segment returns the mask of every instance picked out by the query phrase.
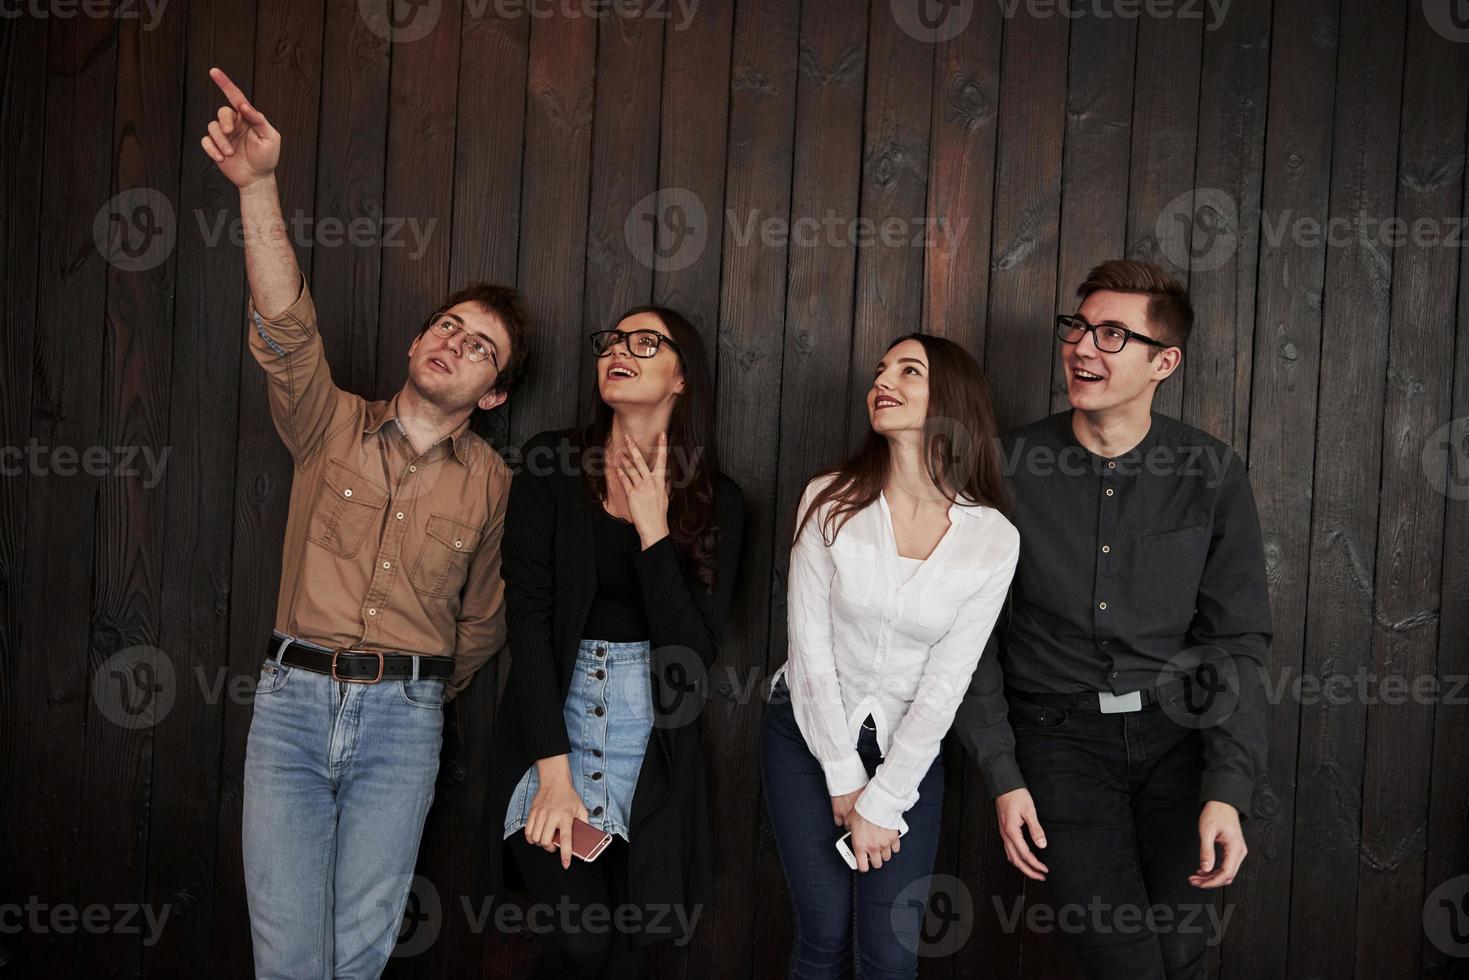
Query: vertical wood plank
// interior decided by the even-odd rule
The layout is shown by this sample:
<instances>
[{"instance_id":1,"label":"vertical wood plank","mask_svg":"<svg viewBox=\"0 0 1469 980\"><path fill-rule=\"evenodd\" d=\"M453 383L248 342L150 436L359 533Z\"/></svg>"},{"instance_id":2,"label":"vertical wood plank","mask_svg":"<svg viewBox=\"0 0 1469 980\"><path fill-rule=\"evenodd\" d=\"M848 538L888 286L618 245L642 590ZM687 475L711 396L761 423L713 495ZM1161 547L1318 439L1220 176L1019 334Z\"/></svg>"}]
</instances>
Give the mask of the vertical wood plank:
<instances>
[{"instance_id":1,"label":"vertical wood plank","mask_svg":"<svg viewBox=\"0 0 1469 980\"><path fill-rule=\"evenodd\" d=\"M574 341L583 319L587 215L589 190L597 23L589 18L558 16L532 21L527 79L525 152L523 162L518 285L530 308L536 312L535 370L517 395L511 411L511 440L518 445L544 429L577 423L577 387L582 350Z\"/></svg>"},{"instance_id":2,"label":"vertical wood plank","mask_svg":"<svg viewBox=\"0 0 1469 980\"><path fill-rule=\"evenodd\" d=\"M1301 670L1309 567L1309 538L1324 252L1290 235L1267 236L1261 247L1251 418L1259 422L1250 443L1249 468L1261 521L1275 629L1271 657L1272 672ZM1261 218L1278 223L1283 212L1320 222L1327 216L1332 118L1339 14L1334 0L1277 4L1271 41L1272 59ZM1265 773L1257 785L1249 842L1255 864L1252 873L1235 882L1229 899L1238 904L1231 933L1252 939L1223 959L1224 977L1267 978L1285 976L1289 923L1278 911L1290 905L1290 863L1295 843L1290 816L1294 806L1299 706L1286 702L1269 710L1270 752Z\"/></svg>"},{"instance_id":3,"label":"vertical wood plank","mask_svg":"<svg viewBox=\"0 0 1469 980\"><path fill-rule=\"evenodd\" d=\"M992 382L1002 430L1040 418L1048 413L1057 263L1061 164L1064 133L1069 22L1063 18L1019 16L1006 20L1000 94L1000 115L985 369Z\"/></svg>"},{"instance_id":4,"label":"vertical wood plank","mask_svg":"<svg viewBox=\"0 0 1469 980\"><path fill-rule=\"evenodd\" d=\"M120 18L113 134L114 190L120 194L156 194L139 220L145 233L135 243L141 254L109 257L102 393L101 445L139 451L146 458L165 460L169 400L177 218L171 228L160 201L178 201L181 119L176 107L182 94L187 12L177 7L165 11L151 30L144 30L140 19ZM89 707L83 764L83 820L92 830L81 837L79 851L84 866L78 901L83 905L140 902L146 892L147 849L146 836L155 778L174 774L154 772L154 721L172 711L165 699L193 678L177 674L178 663L166 649L160 655L174 663L174 681L162 676L152 694L134 677L129 695L145 708L136 719L123 720L95 697ZM163 545L170 531L166 474L135 466L103 476L98 487L98 544L94 590L95 615L105 639L96 652L105 656L144 645L159 651ZM77 969L85 975L140 970L144 937L114 930L82 937Z\"/></svg>"},{"instance_id":5,"label":"vertical wood plank","mask_svg":"<svg viewBox=\"0 0 1469 980\"><path fill-rule=\"evenodd\" d=\"M104 214L102 244L94 236L95 215L107 208L111 187L111 148L117 54L115 23L103 18L50 19L29 30L14 30L34 41L38 30L47 33L42 200L36 249L39 278L35 301L36 325L30 363L30 437L49 455L38 454L25 506L21 611L30 650L15 661L15 702L21 710L8 751L26 763L14 776L16 798L31 801L32 812L17 815L6 843L10 882L20 900L75 905L83 873L82 838L91 830L84 808L85 729L94 675L114 648L111 636L94 617L98 479L81 471L66 477L53 465L57 448L83 449L102 442L99 393L102 383L107 265L103 250L135 244L127 225L110 226ZM79 945L76 935L29 927L13 939L17 962L34 975L67 975L76 968ZM57 597L62 597L72 613L57 617Z\"/></svg>"},{"instance_id":6,"label":"vertical wood plank","mask_svg":"<svg viewBox=\"0 0 1469 980\"><path fill-rule=\"evenodd\" d=\"M1424 475L1444 494L1446 505L1437 669L1440 699L1434 715L1429 819L1425 868L1426 908L1436 913L1438 926L1424 931L1422 972L1426 975L1449 975L1462 968L1462 951L1442 927L1452 921L1458 928L1464 920L1447 918L1469 892L1469 830L1464 801L1469 798L1469 758L1459 749L1469 737L1469 712L1464 712L1465 679L1469 677L1469 645L1462 639L1469 634L1469 550L1460 545L1469 538L1469 291L1462 287L1469 279L1469 250L1459 248L1458 296L1451 417L1434 430L1424 448ZM1468 184L1461 192L1469 199ZM1469 179L1469 170L1460 179Z\"/></svg>"},{"instance_id":7,"label":"vertical wood plank","mask_svg":"<svg viewBox=\"0 0 1469 980\"><path fill-rule=\"evenodd\" d=\"M1371 587L1377 530L1376 494L1381 464L1381 401L1361 404L1361 392L1382 387L1386 369L1393 253L1378 243L1353 237L1327 250L1316 444L1340 449L1318 453L1313 480L1310 578L1302 671L1305 677L1350 679L1370 666L1371 650L1361 639L1371 633L1375 611ZM1356 916L1366 705L1354 699L1302 699L1293 838L1311 843L1293 864L1290 893L1292 930L1288 964L1291 974L1324 977L1350 975L1354 951L1341 941L1340 923ZM1393 211L1397 160L1377 148L1397 145L1402 64L1403 19L1401 5L1350 1L1343 5L1336 102L1330 215L1334 221L1350 221L1355 214L1384 215ZM1290 691L1279 686L1284 674L1271 670L1272 690Z\"/></svg>"},{"instance_id":8,"label":"vertical wood plank","mask_svg":"<svg viewBox=\"0 0 1469 980\"><path fill-rule=\"evenodd\" d=\"M1390 978L1421 977L1425 868L1435 704L1419 695L1400 697L1388 686L1391 678L1405 678L1411 692L1422 678L1436 677L1442 563L1445 545L1463 551L1463 543L1443 540L1446 495L1424 471L1424 451L1452 408L1454 326L1465 215L1463 183L1469 62L1462 45L1439 35L1423 17L1409 17L1395 213L1409 231L1397 249L1392 270L1392 319L1382 426L1382 474L1377 535L1376 601L1380 611L1373 624L1370 674L1382 679L1368 711L1356 930L1356 976Z\"/></svg>"},{"instance_id":9,"label":"vertical wood plank","mask_svg":"<svg viewBox=\"0 0 1469 980\"><path fill-rule=\"evenodd\" d=\"M25 791L32 763L22 753L49 712L32 699L45 688L35 656L26 656L27 644L39 625L26 619L27 519L30 494L44 489L16 457L32 433L32 390L36 351L43 190L54 190L44 171L48 35L46 21L25 17L0 35L0 130L9 136L0 146L0 315L0 446L6 447L5 478L0 481L0 746L0 830L8 842L19 842L27 824L46 819L39 800ZM16 901L37 885L40 865L15 852L18 859L0 862L0 901ZM0 943L20 963L20 937L6 936Z\"/></svg>"},{"instance_id":10,"label":"vertical wood plank","mask_svg":"<svg viewBox=\"0 0 1469 980\"><path fill-rule=\"evenodd\" d=\"M221 801L220 770L225 703L238 677L253 681L254 673L231 674L229 660L230 575L234 528L207 502L231 500L235 487L235 444L242 351L244 268L240 251L227 231L238 218L238 193L197 144L224 100L207 71L216 65L248 90L253 73L255 4L192 2L188 8L187 70L183 80L183 125L178 197L179 226L168 417L170 519L163 543L162 616L158 643L175 667L177 698L154 729L154 791L148 826L148 902L155 907L168 906L171 914L159 942L144 949L143 974L198 976L210 970L214 904L238 882L219 880L216 867Z\"/></svg>"},{"instance_id":11,"label":"vertical wood plank","mask_svg":"<svg viewBox=\"0 0 1469 980\"><path fill-rule=\"evenodd\" d=\"M384 183L389 104L390 40L373 31L355 0L327 0L323 27L320 136L317 145L314 227L320 229L313 253L312 295L333 380L343 389L369 395L376 375L382 257L384 249ZM443 76L436 71L433 84L443 88ZM399 231L394 239L413 240ZM441 230L448 218L440 216Z\"/></svg>"}]
</instances>

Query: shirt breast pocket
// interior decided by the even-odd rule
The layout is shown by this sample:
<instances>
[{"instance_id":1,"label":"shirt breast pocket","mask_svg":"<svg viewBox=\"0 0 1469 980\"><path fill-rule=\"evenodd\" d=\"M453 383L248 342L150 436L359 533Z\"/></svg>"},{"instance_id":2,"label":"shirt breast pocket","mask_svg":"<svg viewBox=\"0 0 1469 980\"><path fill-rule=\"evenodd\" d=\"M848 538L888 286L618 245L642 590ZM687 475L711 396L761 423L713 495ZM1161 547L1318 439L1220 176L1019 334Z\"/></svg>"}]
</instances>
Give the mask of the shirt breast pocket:
<instances>
[{"instance_id":1,"label":"shirt breast pocket","mask_svg":"<svg viewBox=\"0 0 1469 980\"><path fill-rule=\"evenodd\" d=\"M1139 540L1139 568L1148 584L1148 591L1145 598L1156 605L1160 612L1177 611L1190 618L1196 605L1198 588L1207 558L1211 538L1208 526L1201 522L1185 526L1144 534Z\"/></svg>"},{"instance_id":2,"label":"shirt breast pocket","mask_svg":"<svg viewBox=\"0 0 1469 980\"><path fill-rule=\"evenodd\" d=\"M483 528L443 515L431 515L426 526L426 535L417 559L411 568L408 577L415 590L424 595L442 598L456 597L463 587L471 555L478 545Z\"/></svg>"},{"instance_id":3,"label":"shirt breast pocket","mask_svg":"<svg viewBox=\"0 0 1469 980\"><path fill-rule=\"evenodd\" d=\"M354 558L370 530L380 525L389 494L386 489L370 481L364 476L337 459L328 459L309 525L308 540L341 558Z\"/></svg>"}]
</instances>

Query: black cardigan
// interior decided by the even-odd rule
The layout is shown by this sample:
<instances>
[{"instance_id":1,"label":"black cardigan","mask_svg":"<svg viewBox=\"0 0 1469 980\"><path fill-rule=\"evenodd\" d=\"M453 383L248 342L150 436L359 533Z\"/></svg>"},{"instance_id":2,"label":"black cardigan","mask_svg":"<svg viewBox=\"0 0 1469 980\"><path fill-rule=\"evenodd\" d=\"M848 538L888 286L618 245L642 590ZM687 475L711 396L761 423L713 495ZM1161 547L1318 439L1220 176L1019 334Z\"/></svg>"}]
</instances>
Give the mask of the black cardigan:
<instances>
[{"instance_id":1,"label":"black cardigan","mask_svg":"<svg viewBox=\"0 0 1469 980\"><path fill-rule=\"evenodd\" d=\"M522 466L511 484L502 548L502 571L506 586L510 672L493 732L486 813L487 891L499 899L509 883L523 890L502 845L504 817L517 782L534 761L571 751L562 713L579 644L596 589L592 508L602 506L586 491L574 429L539 434L524 447ZM713 901L713 854L699 712L688 724L655 723L635 789L630 816L630 900L639 905L661 903L691 906ZM741 549L744 519L744 497L735 482L719 473L714 494L718 537L715 591L708 594L681 561L670 536L633 555L651 631L653 677L684 679L693 665L686 651L694 651L706 669L713 663L731 600ZM681 937L642 933L641 943ZM685 705L675 712L681 721L690 715Z\"/></svg>"}]
</instances>

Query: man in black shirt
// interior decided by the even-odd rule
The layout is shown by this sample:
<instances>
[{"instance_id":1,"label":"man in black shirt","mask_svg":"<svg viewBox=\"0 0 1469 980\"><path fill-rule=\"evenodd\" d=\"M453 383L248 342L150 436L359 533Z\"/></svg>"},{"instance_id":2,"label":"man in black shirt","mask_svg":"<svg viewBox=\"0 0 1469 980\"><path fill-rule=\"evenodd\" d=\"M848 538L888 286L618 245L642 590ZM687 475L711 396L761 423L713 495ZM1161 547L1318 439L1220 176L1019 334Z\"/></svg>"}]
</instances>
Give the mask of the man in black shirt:
<instances>
[{"instance_id":1,"label":"man in black shirt","mask_svg":"<svg viewBox=\"0 0 1469 980\"><path fill-rule=\"evenodd\" d=\"M1008 860L1029 878L1047 881L1058 927L1066 934L1086 976L1100 978L1204 977L1206 943L1218 941L1223 925L1206 890L1232 883L1247 851L1240 825L1263 770L1267 738L1262 672L1272 632L1261 533L1244 464L1227 444L1150 408L1155 389L1178 368L1194 315L1185 289L1158 267L1132 260L1098 265L1078 289L1079 312L1057 318L1060 355L1072 409L1011 432L1003 440L1021 543L1009 621L996 628L956 718L955 729L994 798Z\"/></svg>"}]
</instances>

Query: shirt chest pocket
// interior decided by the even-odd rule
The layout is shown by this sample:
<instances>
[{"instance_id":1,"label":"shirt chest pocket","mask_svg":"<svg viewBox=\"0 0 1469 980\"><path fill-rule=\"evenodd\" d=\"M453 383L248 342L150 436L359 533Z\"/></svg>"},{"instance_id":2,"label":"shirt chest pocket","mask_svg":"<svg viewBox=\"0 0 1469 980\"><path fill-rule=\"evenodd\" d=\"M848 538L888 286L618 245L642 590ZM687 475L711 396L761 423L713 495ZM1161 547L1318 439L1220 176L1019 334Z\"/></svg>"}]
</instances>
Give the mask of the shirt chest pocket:
<instances>
[{"instance_id":1,"label":"shirt chest pocket","mask_svg":"<svg viewBox=\"0 0 1469 980\"><path fill-rule=\"evenodd\" d=\"M354 558L371 529L381 527L384 509L389 497L388 491L338 460L328 459L310 521L307 540L342 558Z\"/></svg>"},{"instance_id":2,"label":"shirt chest pocket","mask_svg":"<svg viewBox=\"0 0 1469 980\"><path fill-rule=\"evenodd\" d=\"M1192 617L1211 539L1209 529L1203 522L1143 535L1140 539L1138 555L1142 580L1148 583L1148 599L1156 604L1159 609L1175 611L1187 618Z\"/></svg>"},{"instance_id":3,"label":"shirt chest pocket","mask_svg":"<svg viewBox=\"0 0 1469 980\"><path fill-rule=\"evenodd\" d=\"M427 523L425 537L417 558L410 570L408 578L415 590L423 595L445 598L456 597L463 587L471 555L479 543L483 528L443 515L431 515Z\"/></svg>"}]
</instances>

